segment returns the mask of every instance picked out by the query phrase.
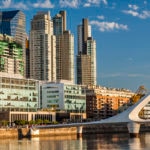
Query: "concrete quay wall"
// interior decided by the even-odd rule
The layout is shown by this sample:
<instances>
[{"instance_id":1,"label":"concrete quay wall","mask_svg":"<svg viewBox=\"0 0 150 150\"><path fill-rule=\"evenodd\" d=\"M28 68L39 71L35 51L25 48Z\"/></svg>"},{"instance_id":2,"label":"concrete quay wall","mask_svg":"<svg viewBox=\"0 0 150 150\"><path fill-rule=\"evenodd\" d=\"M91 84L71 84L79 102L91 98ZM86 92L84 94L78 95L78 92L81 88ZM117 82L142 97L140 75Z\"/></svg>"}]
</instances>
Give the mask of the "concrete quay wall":
<instances>
[{"instance_id":1,"label":"concrete quay wall","mask_svg":"<svg viewBox=\"0 0 150 150\"><path fill-rule=\"evenodd\" d=\"M88 126L83 128L83 132L84 134L88 133L92 134L92 133L96 134L94 133L103 133L101 134L106 133L128 133L128 131L127 124L123 123L121 124L102 124L94 126ZM140 132L150 132L150 124L142 124L140 128Z\"/></svg>"},{"instance_id":2,"label":"concrete quay wall","mask_svg":"<svg viewBox=\"0 0 150 150\"><path fill-rule=\"evenodd\" d=\"M0 138L18 138L29 138L33 137L48 136L55 136L72 135L77 135L77 128L75 127L67 127L65 128L47 128L39 129L39 133L40 134L36 135L31 134L31 129L29 128L18 128L20 129L14 128L0 129ZM101 134L108 133L128 133L127 125L125 124L114 124L108 125L104 124L106 125L98 125L94 126L94 125L86 127L83 127L83 134L89 134L103 133ZM140 132L150 132L150 125L141 125Z\"/></svg>"},{"instance_id":3,"label":"concrete quay wall","mask_svg":"<svg viewBox=\"0 0 150 150\"><path fill-rule=\"evenodd\" d=\"M38 129L39 131L39 135L32 135L31 133L31 129L29 128L18 128L20 129L14 128L0 129L0 139L3 138L3 139L6 138L19 138L17 139L24 138L28 138L40 136L55 136L62 135L60 136L66 135L77 134L77 128L75 127L70 127L68 128L50 128Z\"/></svg>"},{"instance_id":4,"label":"concrete quay wall","mask_svg":"<svg viewBox=\"0 0 150 150\"><path fill-rule=\"evenodd\" d=\"M24 128L18 128L20 129L16 128L1 128L0 131L0 139L4 138L2 139L7 138L17 138L26 137L30 137L30 129Z\"/></svg>"},{"instance_id":5,"label":"concrete quay wall","mask_svg":"<svg viewBox=\"0 0 150 150\"><path fill-rule=\"evenodd\" d=\"M66 135L77 134L77 128L75 127L70 127L66 128L55 128L51 129L53 128L45 129L39 129L39 136L53 136L62 135L60 136Z\"/></svg>"}]
</instances>

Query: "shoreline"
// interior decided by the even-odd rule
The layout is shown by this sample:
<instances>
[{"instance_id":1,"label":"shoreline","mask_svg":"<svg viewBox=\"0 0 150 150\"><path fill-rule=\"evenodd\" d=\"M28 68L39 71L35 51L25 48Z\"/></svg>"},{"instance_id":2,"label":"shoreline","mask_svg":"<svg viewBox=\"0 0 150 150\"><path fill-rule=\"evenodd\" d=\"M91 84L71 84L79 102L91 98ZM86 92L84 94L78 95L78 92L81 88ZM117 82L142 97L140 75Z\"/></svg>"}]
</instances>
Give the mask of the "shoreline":
<instances>
[{"instance_id":1,"label":"shoreline","mask_svg":"<svg viewBox=\"0 0 150 150\"><path fill-rule=\"evenodd\" d=\"M77 128L75 127L64 127L62 128L42 128L38 129L34 128L1 128L0 131L0 139L11 138L19 138L17 139L25 138L40 137L57 136L73 135L77 135ZM86 127L83 127L83 135L86 134L94 134L98 133L99 134L103 134L108 133L106 134L119 133L128 133L127 125L125 124L114 124L108 125L104 124L102 125L98 125L94 126L94 125ZM139 134L143 132L150 132L150 124L146 125L141 125L140 132ZM37 134L33 134L36 132L37 132Z\"/></svg>"}]
</instances>

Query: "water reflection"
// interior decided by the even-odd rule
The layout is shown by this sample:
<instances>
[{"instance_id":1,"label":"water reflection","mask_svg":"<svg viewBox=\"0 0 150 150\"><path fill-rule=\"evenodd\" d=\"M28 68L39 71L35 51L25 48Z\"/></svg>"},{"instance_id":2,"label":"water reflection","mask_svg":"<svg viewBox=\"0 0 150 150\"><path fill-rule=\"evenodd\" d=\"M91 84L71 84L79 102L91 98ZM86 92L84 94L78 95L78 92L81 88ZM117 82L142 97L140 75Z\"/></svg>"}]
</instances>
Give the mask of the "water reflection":
<instances>
[{"instance_id":1,"label":"water reflection","mask_svg":"<svg viewBox=\"0 0 150 150\"><path fill-rule=\"evenodd\" d=\"M21 140L15 139L0 140L0 150L110 150L108 149L115 150L149 150L150 148L150 133L140 134L139 138L130 138L128 134L97 134L85 135L84 134L82 138L77 138L77 135L63 136L44 137L27 139L26 138Z\"/></svg>"}]
</instances>

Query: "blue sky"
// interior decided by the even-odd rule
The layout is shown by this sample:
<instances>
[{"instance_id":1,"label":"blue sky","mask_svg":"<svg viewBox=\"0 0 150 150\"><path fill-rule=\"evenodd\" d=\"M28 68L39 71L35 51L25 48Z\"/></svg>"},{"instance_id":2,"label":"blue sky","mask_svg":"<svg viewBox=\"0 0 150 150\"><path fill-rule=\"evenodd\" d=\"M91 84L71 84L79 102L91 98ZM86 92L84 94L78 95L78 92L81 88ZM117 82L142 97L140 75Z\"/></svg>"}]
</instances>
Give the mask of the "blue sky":
<instances>
[{"instance_id":1,"label":"blue sky","mask_svg":"<svg viewBox=\"0 0 150 150\"><path fill-rule=\"evenodd\" d=\"M82 18L88 18L90 23L92 27L92 35L97 43L97 79L98 85L109 87L120 88L126 88L135 91L140 85L144 85L149 91L150 87L150 33L150 0L0 0L0 10L4 11L9 10L19 9L23 11L26 15L27 27L27 33L30 29L30 21L37 11L48 10L50 11L52 17L56 14L61 10L67 10L67 29L73 33L75 37L75 54L77 54L77 45L76 41L77 33L77 27L81 22Z\"/></svg>"}]
</instances>

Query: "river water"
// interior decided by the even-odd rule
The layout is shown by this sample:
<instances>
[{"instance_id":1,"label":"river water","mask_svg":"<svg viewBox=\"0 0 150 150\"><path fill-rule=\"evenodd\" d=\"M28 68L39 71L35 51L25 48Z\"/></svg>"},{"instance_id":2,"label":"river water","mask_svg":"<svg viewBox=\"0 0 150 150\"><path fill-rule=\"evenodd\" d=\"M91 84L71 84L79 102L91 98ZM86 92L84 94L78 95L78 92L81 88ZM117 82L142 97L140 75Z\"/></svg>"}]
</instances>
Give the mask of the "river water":
<instances>
[{"instance_id":1,"label":"river water","mask_svg":"<svg viewBox=\"0 0 150 150\"><path fill-rule=\"evenodd\" d=\"M0 142L0 150L110 150L108 149L115 150L150 150L150 133L143 133L137 138L131 138L130 139L129 134L95 134L83 135L82 138L77 138L77 135L63 136L44 137L27 139L28 138L20 139L1 139Z\"/></svg>"}]
</instances>

